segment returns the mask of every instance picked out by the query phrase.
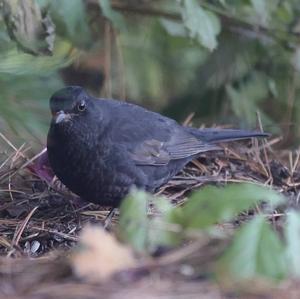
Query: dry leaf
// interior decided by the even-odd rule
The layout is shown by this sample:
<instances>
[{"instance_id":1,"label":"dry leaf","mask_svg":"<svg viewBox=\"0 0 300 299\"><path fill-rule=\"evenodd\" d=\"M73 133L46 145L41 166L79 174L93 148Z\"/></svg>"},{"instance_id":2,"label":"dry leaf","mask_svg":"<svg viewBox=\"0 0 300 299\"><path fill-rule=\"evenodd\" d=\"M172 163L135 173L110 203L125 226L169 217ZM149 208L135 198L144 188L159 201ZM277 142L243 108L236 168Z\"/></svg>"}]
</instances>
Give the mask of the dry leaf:
<instances>
[{"instance_id":1,"label":"dry leaf","mask_svg":"<svg viewBox=\"0 0 300 299\"><path fill-rule=\"evenodd\" d=\"M136 262L130 249L117 241L115 237L107 232L103 229L98 227L89 226L84 229L80 237L80 245L71 257L71 261L73 270L78 277L85 279L91 282L102 282L112 277L112 275L118 272L135 266Z\"/></svg>"}]
</instances>

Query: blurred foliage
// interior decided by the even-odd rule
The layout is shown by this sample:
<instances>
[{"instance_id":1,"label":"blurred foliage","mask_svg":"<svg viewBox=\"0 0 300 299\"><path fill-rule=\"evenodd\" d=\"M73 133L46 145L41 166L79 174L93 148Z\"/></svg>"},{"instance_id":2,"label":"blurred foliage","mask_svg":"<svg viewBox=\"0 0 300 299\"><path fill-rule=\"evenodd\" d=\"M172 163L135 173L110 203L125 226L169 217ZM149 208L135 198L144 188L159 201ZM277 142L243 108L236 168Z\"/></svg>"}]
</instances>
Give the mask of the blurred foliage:
<instances>
[{"instance_id":1,"label":"blurred foliage","mask_svg":"<svg viewBox=\"0 0 300 299\"><path fill-rule=\"evenodd\" d=\"M157 198L140 191L134 191L122 202L120 213L119 232L121 237L138 251L146 253L153 253L162 247L173 248L183 243L187 244L191 241L201 241L205 235L212 240L219 239L225 241L224 251L217 256L213 256L211 270L222 280L240 281L254 279L258 277L277 280L287 277L299 277L299 252L300 236L299 232L300 214L295 211L290 211L287 221L284 225L284 234L272 227L264 214L252 216L250 221L243 224L231 235L217 228L217 224L233 220L240 214L251 208L255 208L260 202L264 203L265 212L272 211L280 204L284 204L285 200L281 195L268 188L249 183L228 185L224 188L209 186L194 192L184 206L172 207L167 199L159 198L159 205L165 208L161 210L156 210ZM202 275L208 270L204 267L200 267L198 275ZM157 211L154 215L146 215L151 205L151 211ZM207 249L203 248L203 256ZM154 220L159 216L159 222Z\"/></svg>"},{"instance_id":2,"label":"blurred foliage","mask_svg":"<svg viewBox=\"0 0 300 299\"><path fill-rule=\"evenodd\" d=\"M137 251L144 252L144 251L153 252L160 246L171 246L178 245L181 241L178 234L175 234L164 227L167 219L173 217L173 207L169 201L164 198L155 197L155 199L150 195L142 191L135 190L128 196L128 200L125 200L120 209L120 213L121 215L119 223L119 232L122 239L130 243ZM150 218L147 216L147 212L150 202L151 202L157 213Z\"/></svg>"},{"instance_id":3,"label":"blurred foliage","mask_svg":"<svg viewBox=\"0 0 300 299\"><path fill-rule=\"evenodd\" d=\"M177 0L152 1L146 0L0 0L0 62L1 92L0 99L1 131L10 133L12 129L21 137L27 140L33 132L39 131L38 138L46 133L38 119L48 111L40 112L51 93L65 84L80 84L89 88L93 94L131 100L160 111L181 121L192 112L196 113L195 124L207 123L232 124L243 127L255 127L257 110L267 131L278 132L284 129L286 142L298 145L300 134L299 130L300 52L299 42L300 28L299 16L300 4L297 0L284 1L234 0ZM21 108L30 102L35 104L26 112ZM18 127L28 128L28 134L19 131ZM17 92L22 85L25 93Z\"/></svg>"},{"instance_id":4,"label":"blurred foliage","mask_svg":"<svg viewBox=\"0 0 300 299\"><path fill-rule=\"evenodd\" d=\"M228 185L224 193L224 190L209 186L200 192L196 192L190 197L188 202L183 207L176 210L175 209L173 219L183 227L196 228L204 228L212 225L217 222L230 220L240 212L248 210L254 207L254 205L259 203L262 199L267 198L272 207L276 206L282 201L282 197L274 191L262 187L249 184Z\"/></svg>"}]
</instances>

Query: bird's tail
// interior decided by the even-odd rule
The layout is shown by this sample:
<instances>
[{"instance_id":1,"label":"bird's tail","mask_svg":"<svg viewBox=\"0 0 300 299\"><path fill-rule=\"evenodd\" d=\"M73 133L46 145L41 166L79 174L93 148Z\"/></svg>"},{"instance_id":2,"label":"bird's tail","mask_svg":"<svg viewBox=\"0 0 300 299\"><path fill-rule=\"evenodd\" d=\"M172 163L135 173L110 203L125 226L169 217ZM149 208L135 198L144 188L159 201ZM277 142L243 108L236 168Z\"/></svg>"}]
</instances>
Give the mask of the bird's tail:
<instances>
[{"instance_id":1,"label":"bird's tail","mask_svg":"<svg viewBox=\"0 0 300 299\"><path fill-rule=\"evenodd\" d=\"M214 143L231 141L235 140L248 139L254 137L260 137L265 138L269 136L271 134L262 132L232 129L217 129L213 128L213 129L209 128L203 129L198 129L190 127L186 127L187 131L202 141Z\"/></svg>"}]
</instances>

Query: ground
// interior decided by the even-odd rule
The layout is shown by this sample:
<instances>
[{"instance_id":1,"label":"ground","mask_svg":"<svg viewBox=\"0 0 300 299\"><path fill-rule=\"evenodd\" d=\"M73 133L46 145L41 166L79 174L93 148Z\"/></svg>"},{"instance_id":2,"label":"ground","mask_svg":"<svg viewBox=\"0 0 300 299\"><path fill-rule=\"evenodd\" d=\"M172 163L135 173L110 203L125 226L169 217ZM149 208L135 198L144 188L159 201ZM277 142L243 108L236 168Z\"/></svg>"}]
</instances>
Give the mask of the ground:
<instances>
[{"instance_id":1,"label":"ground","mask_svg":"<svg viewBox=\"0 0 300 299\"><path fill-rule=\"evenodd\" d=\"M95 223L100 226L108 213L108 209L84 202L69 192L56 181L51 183L47 176L49 172L45 169L41 155L30 155L23 146L19 149L7 142L7 150L2 153L0 172L1 193L0 210L0 253L0 293L1 297L22 298L99 298L99 294L106 298L140 298L141 294L146 298L300 298L296 282L288 281L273 287L263 283L252 288L246 287L233 290L206 276L196 276L189 272L186 261L197 260L200 266L204 266L208 255L217 250L219 246L211 247L204 251L190 250L196 244L188 244L183 248L163 254L132 269L122 271L103 283L93 283L77 278L70 265L69 255L78 240L78 235L86 223ZM294 153L287 151L273 151L278 139L274 138L265 143L259 143L254 140L247 143L225 144L223 151L207 153L191 163L171 181L160 189L158 194L163 194L175 205L184 204L190 192L207 184L224 185L233 182L252 182L270 186L287 197L288 202L285 208L298 206L300 178L298 167L300 153ZM248 219L256 210L239 216L234 223L223 225L232 229ZM280 222L286 211L275 211L270 217L274 221ZM118 212L113 220L112 232L118 220Z\"/></svg>"}]
</instances>

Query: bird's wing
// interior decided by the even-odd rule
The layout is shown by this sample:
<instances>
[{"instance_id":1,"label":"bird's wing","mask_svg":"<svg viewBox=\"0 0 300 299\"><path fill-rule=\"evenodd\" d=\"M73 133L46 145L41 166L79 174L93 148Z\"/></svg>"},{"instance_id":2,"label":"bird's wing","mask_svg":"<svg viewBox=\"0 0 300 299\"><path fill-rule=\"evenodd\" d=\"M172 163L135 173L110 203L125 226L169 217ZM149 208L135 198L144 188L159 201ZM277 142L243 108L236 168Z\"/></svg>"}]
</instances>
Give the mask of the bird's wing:
<instances>
[{"instance_id":1,"label":"bird's wing","mask_svg":"<svg viewBox=\"0 0 300 299\"><path fill-rule=\"evenodd\" d=\"M131 156L137 165L164 165L168 163L172 160L184 159L209 150L215 150L220 148L215 145L210 144L202 142L196 139L195 137L180 130L177 130L177 132L174 132L169 140L165 142L153 139L144 141L136 147L135 147L131 153Z\"/></svg>"},{"instance_id":2,"label":"bird's wing","mask_svg":"<svg viewBox=\"0 0 300 299\"><path fill-rule=\"evenodd\" d=\"M131 159L138 165L166 165L172 160L177 160L195 156L196 154L210 150L219 149L217 146L202 141L186 130L173 120L135 105L120 102L110 101L105 101L106 105L109 105L109 112L113 112L114 117L109 126L109 137L112 142L120 146L129 153Z\"/></svg>"}]
</instances>

